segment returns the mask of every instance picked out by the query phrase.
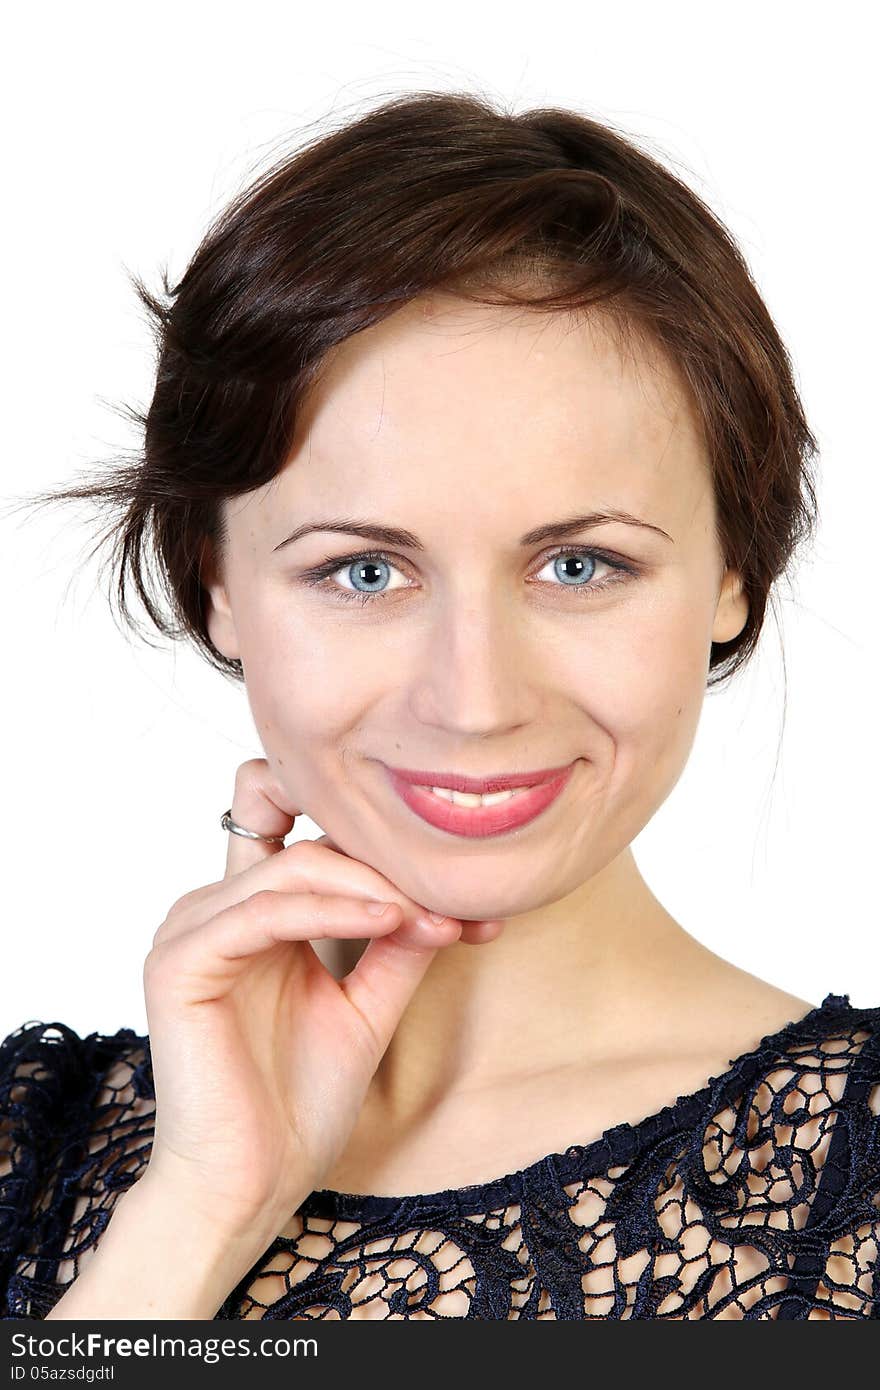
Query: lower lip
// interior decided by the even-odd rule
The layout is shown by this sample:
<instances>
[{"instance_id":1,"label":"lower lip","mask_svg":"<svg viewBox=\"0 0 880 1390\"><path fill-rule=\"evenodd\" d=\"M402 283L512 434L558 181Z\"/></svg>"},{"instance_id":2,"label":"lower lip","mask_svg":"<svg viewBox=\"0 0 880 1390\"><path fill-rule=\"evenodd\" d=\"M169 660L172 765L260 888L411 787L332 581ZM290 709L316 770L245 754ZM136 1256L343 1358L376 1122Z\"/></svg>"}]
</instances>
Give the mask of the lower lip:
<instances>
[{"instance_id":1,"label":"lower lip","mask_svg":"<svg viewBox=\"0 0 880 1390\"><path fill-rule=\"evenodd\" d=\"M469 837L483 837L505 833L532 821L556 799L568 781L574 768L573 764L553 780L517 794L501 804L471 807L456 805L401 779L391 769L385 768L391 784L408 807L423 820L435 827L449 833Z\"/></svg>"}]
</instances>

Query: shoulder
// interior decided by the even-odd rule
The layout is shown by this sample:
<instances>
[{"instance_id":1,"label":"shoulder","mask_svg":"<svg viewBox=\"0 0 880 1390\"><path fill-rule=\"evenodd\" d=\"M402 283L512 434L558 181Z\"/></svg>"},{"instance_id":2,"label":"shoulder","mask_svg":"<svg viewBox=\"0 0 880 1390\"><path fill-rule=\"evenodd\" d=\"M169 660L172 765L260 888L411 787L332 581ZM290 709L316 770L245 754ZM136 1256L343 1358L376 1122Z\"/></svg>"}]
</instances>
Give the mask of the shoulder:
<instances>
[{"instance_id":1,"label":"shoulder","mask_svg":"<svg viewBox=\"0 0 880 1390\"><path fill-rule=\"evenodd\" d=\"M851 1003L849 994L827 993L821 1003L764 1040L768 1055L776 1051L787 1058L809 1068L822 1067L833 1073L861 1076L872 1074L876 1077L880 1063L880 1005L856 1006Z\"/></svg>"},{"instance_id":2,"label":"shoulder","mask_svg":"<svg viewBox=\"0 0 880 1390\"><path fill-rule=\"evenodd\" d=\"M92 1081L98 1080L116 1060L127 1055L138 1057L148 1053L148 1040L129 1028L121 1028L114 1034L91 1033L84 1037L64 1023L30 1020L22 1024L0 1041L0 1114L13 1113L21 1119L25 1108L45 1110L58 1103L64 1104L80 1093L87 1094Z\"/></svg>"},{"instance_id":3,"label":"shoulder","mask_svg":"<svg viewBox=\"0 0 880 1390\"><path fill-rule=\"evenodd\" d=\"M753 1180L760 1172L769 1183L779 1182L774 1200L802 1211L797 1223L813 1230L821 1223L824 1239L836 1229L839 1234L850 1233L859 1222L880 1226L880 1006L858 1007L851 1004L849 995L829 994L806 1015L762 1039L758 1046L734 1065L723 1087L732 1103L729 1114L737 1148L742 1148ZM753 1187L756 1197L767 1196L759 1182Z\"/></svg>"},{"instance_id":4,"label":"shoulder","mask_svg":"<svg viewBox=\"0 0 880 1390\"><path fill-rule=\"evenodd\" d=\"M734 1073L741 1067L753 1076L753 1081L786 1098L781 1110L778 1103L773 1112L781 1119L806 1110L813 1116L844 1104L867 1100L877 1114L879 1097L870 1093L880 1078L880 1006L853 1006L848 995L828 994L806 1013L763 1037L754 1049L733 1064ZM791 1097L800 1097L799 1105Z\"/></svg>"},{"instance_id":5,"label":"shoulder","mask_svg":"<svg viewBox=\"0 0 880 1390\"><path fill-rule=\"evenodd\" d=\"M0 1041L0 1193L5 1180L11 1173L19 1187L32 1172L37 1162L67 1138L94 1108L111 1077L122 1067L144 1068L149 1052L148 1040L126 1027L111 1035L94 1032L84 1037L64 1023L28 1020Z\"/></svg>"},{"instance_id":6,"label":"shoulder","mask_svg":"<svg viewBox=\"0 0 880 1390\"><path fill-rule=\"evenodd\" d=\"M753 1102L758 1119L745 1143L748 1166L758 1198L791 1223L790 1248L794 1260L789 1286L790 1294L778 1315L793 1318L833 1318L874 1317L880 1313L880 1288L876 1284L876 1252L880 1239L880 1006L853 1007L848 995L829 994L818 1007L776 1041L769 1039Z\"/></svg>"},{"instance_id":7,"label":"shoulder","mask_svg":"<svg viewBox=\"0 0 880 1390\"><path fill-rule=\"evenodd\" d=\"M140 1095L152 1095L149 1038L125 1027L112 1034L93 1033L83 1036L63 1022L26 1021L0 1041L0 1179L9 1170L11 1153L18 1146L46 1148L53 1140L63 1137L62 1130L75 1128L79 1117L85 1117L127 1075Z\"/></svg>"},{"instance_id":8,"label":"shoulder","mask_svg":"<svg viewBox=\"0 0 880 1390\"><path fill-rule=\"evenodd\" d=\"M723 961L711 966L680 1023L676 1022L677 1039L693 1040L694 1056L729 1057L731 1069L753 1071L753 1064L790 1064L793 1070L821 1071L830 1078L854 1070L858 1072L880 1066L877 1037L880 1032L880 1003L854 1006L848 994L826 993L820 1004L814 1004Z\"/></svg>"},{"instance_id":9,"label":"shoulder","mask_svg":"<svg viewBox=\"0 0 880 1390\"><path fill-rule=\"evenodd\" d=\"M749 1221L772 1210L792 1222L792 1238L821 1222L826 1235L836 1223L843 1232L859 1221L880 1223L880 1006L854 1007L848 994L830 994L804 1014L765 1034L745 1052L734 1054L729 1068L714 1077L696 1096L682 1097L668 1118L691 1125L695 1145L692 1155L700 1184L710 1181L719 1206Z\"/></svg>"},{"instance_id":10,"label":"shoulder","mask_svg":"<svg viewBox=\"0 0 880 1390\"><path fill-rule=\"evenodd\" d=\"M28 1020L0 1041L0 1302L20 1313L22 1308L47 1309L53 1296L31 1277L36 1257L62 1258L65 1220L69 1220L69 1192L76 1191L87 1221L90 1208L106 1205L108 1187L118 1190L132 1180L139 1159L130 1157L154 1111L147 1038L126 1027L111 1035L94 1032L85 1036L63 1023Z\"/></svg>"}]
</instances>

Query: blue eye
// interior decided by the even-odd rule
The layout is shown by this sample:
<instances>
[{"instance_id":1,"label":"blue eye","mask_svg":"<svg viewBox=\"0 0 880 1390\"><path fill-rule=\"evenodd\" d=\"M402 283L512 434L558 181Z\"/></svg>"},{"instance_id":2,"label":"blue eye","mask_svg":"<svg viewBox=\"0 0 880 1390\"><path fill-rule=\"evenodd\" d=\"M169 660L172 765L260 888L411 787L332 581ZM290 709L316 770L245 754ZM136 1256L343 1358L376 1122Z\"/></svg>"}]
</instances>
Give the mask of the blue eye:
<instances>
[{"instance_id":1,"label":"blue eye","mask_svg":"<svg viewBox=\"0 0 880 1390\"><path fill-rule=\"evenodd\" d=\"M584 580L590 581L595 573L598 558L595 552L570 549L558 552L546 563L553 566L553 571L566 587L586 587ZM606 587L608 579L588 586L594 589ZM599 559L598 563L610 568L608 562ZM584 562L583 556L588 557Z\"/></svg>"},{"instance_id":2,"label":"blue eye","mask_svg":"<svg viewBox=\"0 0 880 1390\"><path fill-rule=\"evenodd\" d=\"M313 587L324 588L344 602L354 601L363 605L396 589L411 587L407 584L379 587L383 585L383 573L397 568L384 552L362 552L342 557L329 557L321 564L303 573L302 581ZM553 572L561 583L549 586L570 589L589 595L636 576L635 567L594 548L568 546L557 548L544 563L553 565ZM350 582L351 589L332 581L342 572ZM604 578L594 579L597 565L609 571Z\"/></svg>"},{"instance_id":3,"label":"blue eye","mask_svg":"<svg viewBox=\"0 0 880 1390\"><path fill-rule=\"evenodd\" d=\"M340 566L334 561L335 569L326 573L331 576L342 571L352 581L353 590L341 589L341 595L345 598L354 598L369 599L387 592L387 588L375 586L383 584L382 572L395 569L383 555L363 555L352 559L348 559Z\"/></svg>"}]
</instances>

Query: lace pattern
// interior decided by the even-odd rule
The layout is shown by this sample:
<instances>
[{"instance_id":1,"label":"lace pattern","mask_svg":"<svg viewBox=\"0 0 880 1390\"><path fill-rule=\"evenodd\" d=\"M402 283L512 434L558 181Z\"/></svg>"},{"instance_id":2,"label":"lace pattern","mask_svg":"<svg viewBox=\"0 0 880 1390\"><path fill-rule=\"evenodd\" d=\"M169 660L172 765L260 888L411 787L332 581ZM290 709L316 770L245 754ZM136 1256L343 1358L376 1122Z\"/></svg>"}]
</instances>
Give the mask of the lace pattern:
<instances>
[{"instance_id":1,"label":"lace pattern","mask_svg":"<svg viewBox=\"0 0 880 1390\"><path fill-rule=\"evenodd\" d=\"M880 1009L853 1009L847 995L828 994L820 1005L731 1062L729 1070L636 1124L621 1124L492 1182L416 1196L388 1197L313 1191L219 1309L215 1318L276 1320L404 1318L538 1319L719 1318L853 1319L880 1318ZM120 1194L135 1182L149 1159L156 1113L148 1038L127 1030L82 1038L63 1024L28 1021L0 1043L0 1300L3 1318L44 1318L95 1252Z\"/></svg>"}]
</instances>

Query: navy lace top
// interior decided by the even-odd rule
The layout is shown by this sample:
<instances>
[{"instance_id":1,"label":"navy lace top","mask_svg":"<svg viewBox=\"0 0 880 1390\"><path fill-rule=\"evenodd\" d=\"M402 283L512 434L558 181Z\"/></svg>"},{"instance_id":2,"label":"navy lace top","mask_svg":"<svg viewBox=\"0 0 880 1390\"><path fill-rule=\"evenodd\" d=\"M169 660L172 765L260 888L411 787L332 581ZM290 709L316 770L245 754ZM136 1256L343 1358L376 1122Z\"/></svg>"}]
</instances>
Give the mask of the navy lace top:
<instances>
[{"instance_id":1,"label":"navy lace top","mask_svg":"<svg viewBox=\"0 0 880 1390\"><path fill-rule=\"evenodd\" d=\"M425 1195L384 1197L313 1191L218 1310L216 1319L384 1319L860 1319L880 1318L880 1008L853 1008L847 995L828 994L821 1004L731 1062L729 1070L636 1124L624 1123L494 1181ZM0 1301L3 1318L44 1318L93 1255L119 1195L136 1180L148 1160L155 1113L149 1040L128 1029L81 1038L66 1025L30 1021L0 1043Z\"/></svg>"}]
</instances>

